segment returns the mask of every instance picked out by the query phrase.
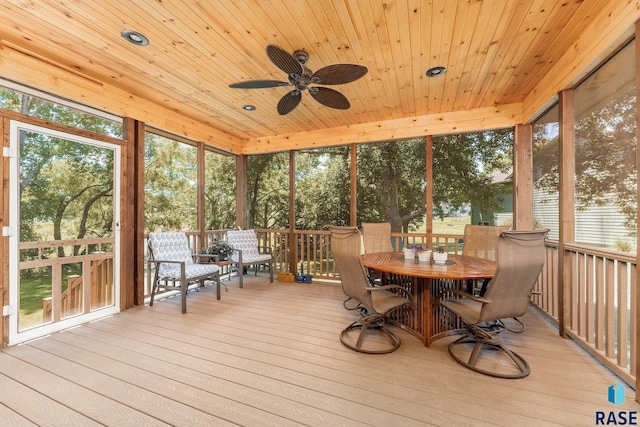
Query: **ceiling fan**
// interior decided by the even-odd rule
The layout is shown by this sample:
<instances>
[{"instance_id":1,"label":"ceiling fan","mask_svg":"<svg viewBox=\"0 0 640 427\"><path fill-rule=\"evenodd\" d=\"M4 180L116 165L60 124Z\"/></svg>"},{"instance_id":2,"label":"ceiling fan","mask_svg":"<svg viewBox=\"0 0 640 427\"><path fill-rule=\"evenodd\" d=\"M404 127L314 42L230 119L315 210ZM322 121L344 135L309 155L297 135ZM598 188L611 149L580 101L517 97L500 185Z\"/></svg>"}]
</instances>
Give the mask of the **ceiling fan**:
<instances>
[{"instance_id":1,"label":"ceiling fan","mask_svg":"<svg viewBox=\"0 0 640 427\"><path fill-rule=\"evenodd\" d=\"M230 84L229 88L249 89L270 88L284 86L293 86L294 89L282 97L278 103L277 109L280 115L288 114L300 103L302 91L307 90L316 101L328 107L338 109L347 109L351 107L347 98L338 91L322 86L308 86L313 85L336 85L352 82L364 76L368 71L367 67L354 64L337 64L326 66L314 72L309 69L305 65L309 57L305 50L296 50L292 55L276 45L268 45L266 49L267 56L274 64L288 75L288 82L272 80L252 80Z\"/></svg>"}]
</instances>

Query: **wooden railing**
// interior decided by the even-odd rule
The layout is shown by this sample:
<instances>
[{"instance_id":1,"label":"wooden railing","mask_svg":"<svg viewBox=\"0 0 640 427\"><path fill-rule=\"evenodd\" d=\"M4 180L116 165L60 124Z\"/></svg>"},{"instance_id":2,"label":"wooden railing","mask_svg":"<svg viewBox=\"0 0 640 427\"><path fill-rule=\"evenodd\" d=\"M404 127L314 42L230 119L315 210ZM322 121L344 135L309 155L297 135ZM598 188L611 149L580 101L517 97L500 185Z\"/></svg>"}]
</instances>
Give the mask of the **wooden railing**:
<instances>
[{"instance_id":1,"label":"wooden railing","mask_svg":"<svg viewBox=\"0 0 640 427\"><path fill-rule=\"evenodd\" d=\"M42 316L43 322L56 321L83 312L88 312L93 309L114 304L113 249L114 238L92 238L90 239L76 239L49 241L21 242L19 248L21 256L24 260L19 262L19 271L49 269L51 273L51 288L54 296L59 291L60 306L54 320L53 297L43 298L43 311ZM62 284L64 267L72 264L81 264L82 275L72 275L67 277L67 286L64 292ZM82 291L85 274L89 279L88 285L90 290L91 298L86 300L86 306Z\"/></svg>"},{"instance_id":2,"label":"wooden railing","mask_svg":"<svg viewBox=\"0 0 640 427\"><path fill-rule=\"evenodd\" d=\"M636 297L637 276L636 255L632 254L577 245L565 244L563 253L564 272L562 278L564 289L565 325L564 332L628 383L635 384L636 336L637 327L635 314L638 309ZM532 295L532 303L558 326L559 320L559 249L557 243L547 242L547 261Z\"/></svg>"},{"instance_id":3,"label":"wooden railing","mask_svg":"<svg viewBox=\"0 0 640 427\"><path fill-rule=\"evenodd\" d=\"M112 305L114 301L113 258L99 259L92 262L89 273L90 281L90 307L86 307L83 311L83 275L71 275L67 277L67 288L61 293L60 304L60 318L66 318L89 310ZM43 324L52 320L53 301L52 297L43 298Z\"/></svg>"}]
</instances>

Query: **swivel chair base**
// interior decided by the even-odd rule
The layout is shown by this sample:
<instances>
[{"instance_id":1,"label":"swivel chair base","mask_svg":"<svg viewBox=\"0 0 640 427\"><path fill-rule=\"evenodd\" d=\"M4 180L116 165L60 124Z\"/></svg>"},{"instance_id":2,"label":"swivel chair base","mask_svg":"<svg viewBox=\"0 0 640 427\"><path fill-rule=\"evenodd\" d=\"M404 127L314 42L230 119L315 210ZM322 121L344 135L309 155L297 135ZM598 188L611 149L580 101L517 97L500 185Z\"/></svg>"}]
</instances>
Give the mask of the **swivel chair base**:
<instances>
[{"instance_id":1,"label":"swivel chair base","mask_svg":"<svg viewBox=\"0 0 640 427\"><path fill-rule=\"evenodd\" d=\"M343 330L340 337L342 344L355 351L370 354L383 354L390 353L398 349L401 343L400 338L394 333L386 328L384 322L383 318L376 316L372 316L362 318ZM350 336L355 334L350 332L359 330L355 340ZM370 341L375 341L375 345L367 345ZM369 336L373 334L373 337Z\"/></svg>"},{"instance_id":2,"label":"swivel chair base","mask_svg":"<svg viewBox=\"0 0 640 427\"><path fill-rule=\"evenodd\" d=\"M449 344L448 349L449 354L455 361L471 370L487 375L499 378L514 379L524 378L530 374L530 367L527 361L520 355L503 345L501 337L497 333L486 336L480 336L469 331L469 336L464 336ZM501 351L509 357L515 366L515 373L505 373L486 370L478 367L477 362L482 350L492 350ZM467 362L456 354L453 349L457 346L465 344L473 344L473 348Z\"/></svg>"}]
</instances>

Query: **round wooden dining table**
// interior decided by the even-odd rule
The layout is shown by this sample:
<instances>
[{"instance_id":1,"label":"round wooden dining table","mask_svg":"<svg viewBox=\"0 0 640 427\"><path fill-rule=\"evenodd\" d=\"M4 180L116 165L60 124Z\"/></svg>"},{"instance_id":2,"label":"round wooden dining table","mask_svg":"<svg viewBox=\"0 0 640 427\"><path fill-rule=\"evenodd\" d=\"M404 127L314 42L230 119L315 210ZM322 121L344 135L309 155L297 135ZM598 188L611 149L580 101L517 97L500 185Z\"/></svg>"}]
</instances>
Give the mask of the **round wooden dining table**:
<instances>
[{"instance_id":1,"label":"round wooden dining table","mask_svg":"<svg viewBox=\"0 0 640 427\"><path fill-rule=\"evenodd\" d=\"M422 340L427 347L436 339L454 333L464 326L459 318L438 304L438 299L444 290L453 288L471 291L473 286L473 280L491 278L496 272L496 262L468 256L449 254L445 265L434 264L433 259L429 262L421 262L405 259L403 253L399 252L366 253L362 258L363 265L369 269L382 272L383 284L394 284L402 286L414 296L416 309L403 309L392 314L391 319Z\"/></svg>"}]
</instances>

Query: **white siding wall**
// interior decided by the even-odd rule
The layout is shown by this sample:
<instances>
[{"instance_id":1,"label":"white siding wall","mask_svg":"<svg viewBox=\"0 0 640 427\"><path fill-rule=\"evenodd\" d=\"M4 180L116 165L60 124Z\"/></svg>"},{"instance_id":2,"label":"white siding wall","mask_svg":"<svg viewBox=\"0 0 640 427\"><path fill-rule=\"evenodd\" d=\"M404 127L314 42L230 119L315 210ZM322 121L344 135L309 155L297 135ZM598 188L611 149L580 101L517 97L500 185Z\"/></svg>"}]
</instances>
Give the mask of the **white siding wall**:
<instances>
[{"instance_id":1,"label":"white siding wall","mask_svg":"<svg viewBox=\"0 0 640 427\"><path fill-rule=\"evenodd\" d=\"M577 243L616 249L616 241L629 242L635 249L635 238L630 236L623 223L624 218L617 207L613 206L592 206L583 211L575 211L576 231L575 239ZM545 227L550 228L549 239L558 240L558 201L557 194L549 194L534 190L534 217Z\"/></svg>"}]
</instances>

